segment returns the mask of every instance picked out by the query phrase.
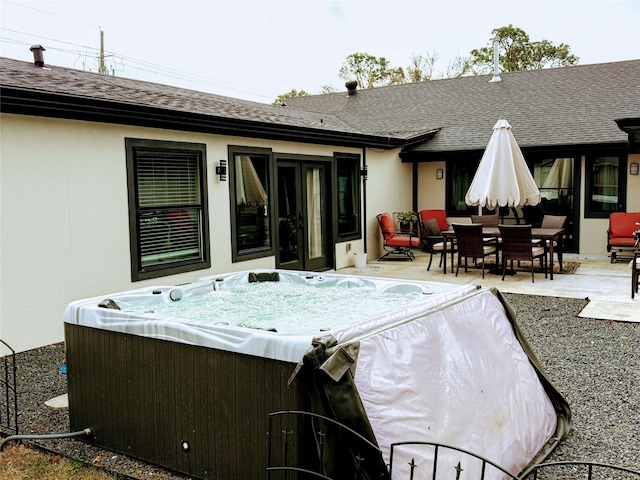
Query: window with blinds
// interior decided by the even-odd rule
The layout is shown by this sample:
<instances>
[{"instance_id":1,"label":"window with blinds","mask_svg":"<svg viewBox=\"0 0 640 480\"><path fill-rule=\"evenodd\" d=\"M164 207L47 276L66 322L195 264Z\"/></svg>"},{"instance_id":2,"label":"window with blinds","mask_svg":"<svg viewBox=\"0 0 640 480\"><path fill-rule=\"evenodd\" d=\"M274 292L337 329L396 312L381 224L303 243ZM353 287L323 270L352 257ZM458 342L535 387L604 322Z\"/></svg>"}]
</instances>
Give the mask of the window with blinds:
<instances>
[{"instance_id":1,"label":"window with blinds","mask_svg":"<svg viewBox=\"0 0 640 480\"><path fill-rule=\"evenodd\" d=\"M131 245L133 270L132 275L134 281L209 267L206 189L206 171L205 146L200 144L186 144L174 142L160 142L132 139L127 139L127 158L129 178Z\"/></svg>"}]
</instances>

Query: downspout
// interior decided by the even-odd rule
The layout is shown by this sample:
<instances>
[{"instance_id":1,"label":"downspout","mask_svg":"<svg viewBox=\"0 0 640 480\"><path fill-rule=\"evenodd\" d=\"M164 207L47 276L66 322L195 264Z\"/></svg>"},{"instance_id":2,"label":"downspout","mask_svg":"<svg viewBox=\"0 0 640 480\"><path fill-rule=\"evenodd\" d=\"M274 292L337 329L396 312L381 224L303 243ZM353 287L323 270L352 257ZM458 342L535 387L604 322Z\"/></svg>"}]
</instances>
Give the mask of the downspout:
<instances>
[{"instance_id":1,"label":"downspout","mask_svg":"<svg viewBox=\"0 0 640 480\"><path fill-rule=\"evenodd\" d=\"M412 210L418 214L418 161L413 161L412 164L412 206L413 204Z\"/></svg>"},{"instance_id":2,"label":"downspout","mask_svg":"<svg viewBox=\"0 0 640 480\"><path fill-rule=\"evenodd\" d=\"M366 161L366 146L362 146L362 167L360 172L362 180L362 192L363 214L362 219L363 239L364 253L368 253L367 244L367 204L366 185L367 181L368 167Z\"/></svg>"}]
</instances>

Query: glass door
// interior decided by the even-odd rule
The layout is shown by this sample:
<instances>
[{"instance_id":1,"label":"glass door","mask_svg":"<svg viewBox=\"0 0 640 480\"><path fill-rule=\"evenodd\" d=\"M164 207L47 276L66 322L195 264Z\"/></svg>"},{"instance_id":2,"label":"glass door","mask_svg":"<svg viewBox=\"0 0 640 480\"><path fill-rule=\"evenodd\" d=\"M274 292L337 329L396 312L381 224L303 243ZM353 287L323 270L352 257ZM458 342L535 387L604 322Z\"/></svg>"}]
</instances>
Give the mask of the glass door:
<instances>
[{"instance_id":1,"label":"glass door","mask_svg":"<svg viewBox=\"0 0 640 480\"><path fill-rule=\"evenodd\" d=\"M577 178L576 159L572 157L564 158L546 158L533 161L533 175L541 195L541 203L534 207L523 207L523 214L527 223L531 223L535 226L539 226L544 215L562 215L567 217L565 224L564 251L577 252L578 245L576 236L578 220L576 216L575 201L578 182Z\"/></svg>"},{"instance_id":2,"label":"glass door","mask_svg":"<svg viewBox=\"0 0 640 480\"><path fill-rule=\"evenodd\" d=\"M328 198L328 166L322 163L279 161L277 169L278 209L278 251L277 262L278 268L305 270L323 270L331 267L329 224L330 212Z\"/></svg>"}]
</instances>

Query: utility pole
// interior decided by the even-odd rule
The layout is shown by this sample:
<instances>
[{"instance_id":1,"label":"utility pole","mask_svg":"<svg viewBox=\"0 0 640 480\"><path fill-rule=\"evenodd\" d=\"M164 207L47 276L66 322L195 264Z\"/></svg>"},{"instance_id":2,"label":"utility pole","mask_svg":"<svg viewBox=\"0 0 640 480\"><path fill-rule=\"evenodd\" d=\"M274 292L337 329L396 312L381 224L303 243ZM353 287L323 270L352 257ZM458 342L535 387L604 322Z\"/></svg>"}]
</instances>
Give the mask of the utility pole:
<instances>
[{"instance_id":1,"label":"utility pole","mask_svg":"<svg viewBox=\"0 0 640 480\"><path fill-rule=\"evenodd\" d=\"M100 32L100 48L99 69L99 73L104 74L108 73L107 72L105 65L104 56L104 33L101 29Z\"/></svg>"}]
</instances>

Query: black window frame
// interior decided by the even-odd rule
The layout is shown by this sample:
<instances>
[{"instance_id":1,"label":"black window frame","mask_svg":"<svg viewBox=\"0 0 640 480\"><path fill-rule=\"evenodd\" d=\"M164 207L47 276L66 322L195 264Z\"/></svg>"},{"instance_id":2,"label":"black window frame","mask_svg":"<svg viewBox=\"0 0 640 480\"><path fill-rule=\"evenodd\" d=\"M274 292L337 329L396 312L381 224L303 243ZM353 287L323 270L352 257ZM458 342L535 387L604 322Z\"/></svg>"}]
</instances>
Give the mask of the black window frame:
<instances>
[{"instance_id":1,"label":"black window frame","mask_svg":"<svg viewBox=\"0 0 640 480\"><path fill-rule=\"evenodd\" d=\"M361 169L360 162L361 158L358 154L334 153L335 171L335 185L334 189L335 195L335 214L334 212L335 223L334 230L339 241L356 240L362 238L362 182L360 173ZM355 212L351 213L357 217L353 222L355 229L347 231L341 231L341 227L340 216L344 213L341 213L341 192L340 177L342 167L346 171L350 171L352 191L351 194L352 197L351 202L354 206Z\"/></svg>"},{"instance_id":2,"label":"black window frame","mask_svg":"<svg viewBox=\"0 0 640 480\"><path fill-rule=\"evenodd\" d=\"M446 167L445 184L445 209L447 217L468 217L472 214L476 214L478 210L478 206L469 206L465 204L465 209L458 209L454 204L454 187L453 185L454 179L459 179L460 175L456 170L462 168L470 172L468 183L464 189L464 193L462 197L464 201L464 195L470 186L479 165L479 159L475 158L455 157L457 158L447 159L445 163Z\"/></svg>"},{"instance_id":3,"label":"black window frame","mask_svg":"<svg viewBox=\"0 0 640 480\"><path fill-rule=\"evenodd\" d=\"M231 145L228 148L228 168L230 211L231 237L232 261L234 263L252 259L275 256L275 240L274 236L275 228L274 220L275 214L274 206L275 178L275 163L272 149L268 148ZM268 204L266 209L267 227L269 230L269 245L253 248L243 250L239 249L239 243L238 206L236 203L236 167L235 162L236 156L244 156L242 155L255 156L263 156L267 162L266 171L268 175L267 184L267 188Z\"/></svg>"},{"instance_id":4,"label":"black window frame","mask_svg":"<svg viewBox=\"0 0 640 480\"><path fill-rule=\"evenodd\" d=\"M131 278L133 282L211 268L209 229L206 144L131 138L125 138L128 197L129 207L130 254L131 260ZM157 210L170 209L182 209L186 208L200 212L199 234L199 258L184 259L173 261L169 261L155 265L143 266L141 247L141 219L146 209L140 207L137 170L138 159L153 153L166 157L172 154L181 157L195 159L198 171L199 201L190 205L180 204L159 204L153 207Z\"/></svg>"},{"instance_id":5,"label":"black window frame","mask_svg":"<svg viewBox=\"0 0 640 480\"><path fill-rule=\"evenodd\" d=\"M626 175L627 169L627 155L618 153L608 152L600 152L587 155L585 159L585 183L584 212L585 218L609 218L610 213L626 211L627 183L627 179ZM595 208L592 202L592 192L594 188L594 180L593 175L595 162L599 159L608 157L618 157L618 184L617 197L618 201L615 210L599 210Z\"/></svg>"}]
</instances>

